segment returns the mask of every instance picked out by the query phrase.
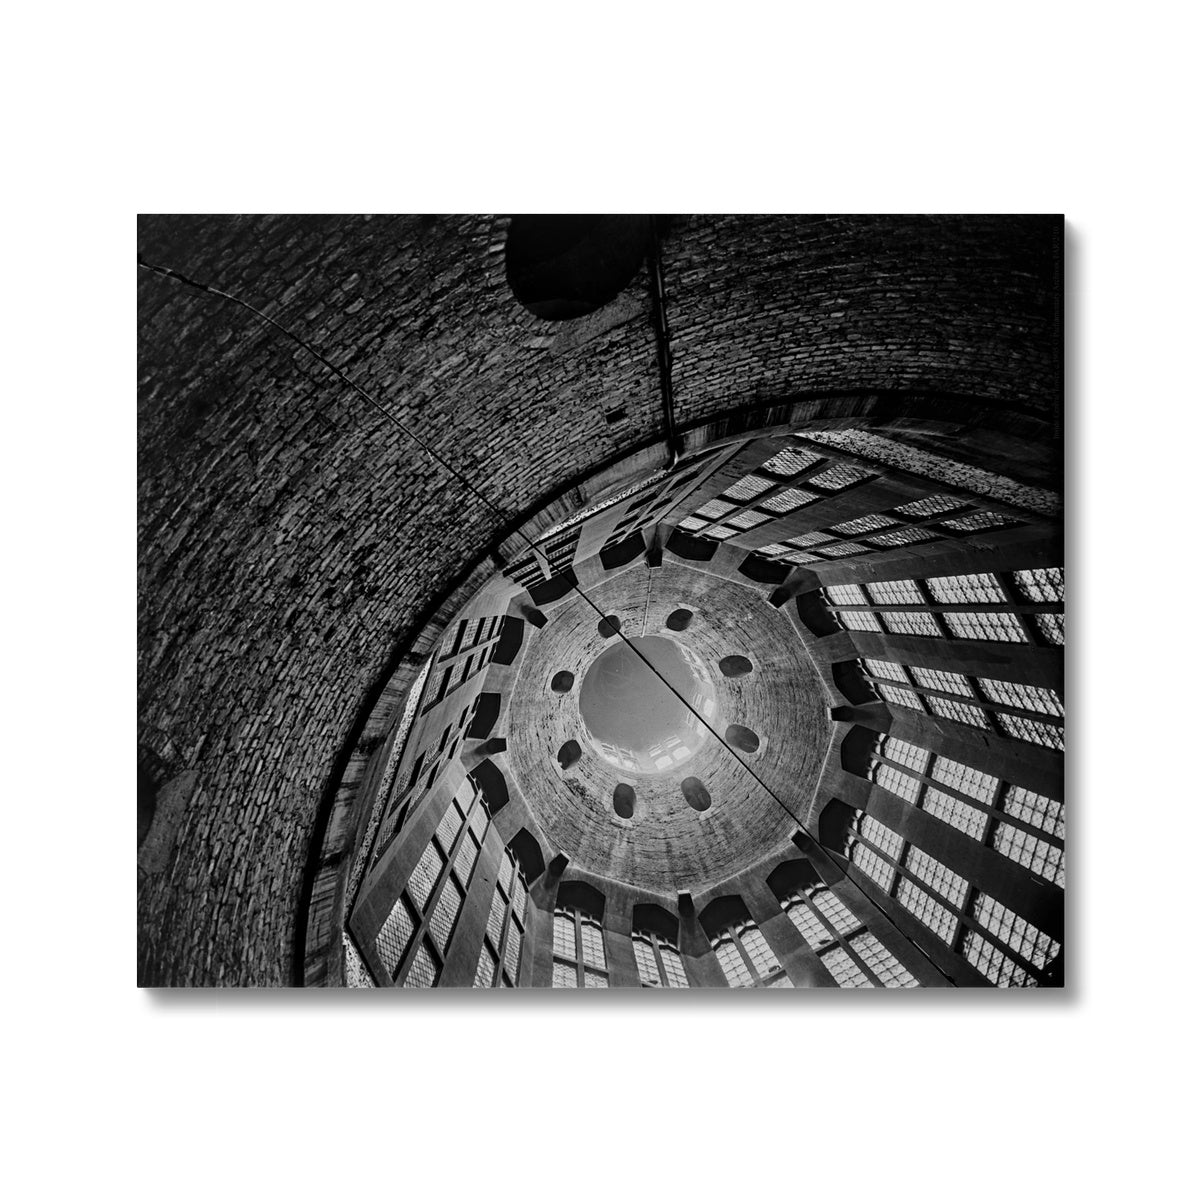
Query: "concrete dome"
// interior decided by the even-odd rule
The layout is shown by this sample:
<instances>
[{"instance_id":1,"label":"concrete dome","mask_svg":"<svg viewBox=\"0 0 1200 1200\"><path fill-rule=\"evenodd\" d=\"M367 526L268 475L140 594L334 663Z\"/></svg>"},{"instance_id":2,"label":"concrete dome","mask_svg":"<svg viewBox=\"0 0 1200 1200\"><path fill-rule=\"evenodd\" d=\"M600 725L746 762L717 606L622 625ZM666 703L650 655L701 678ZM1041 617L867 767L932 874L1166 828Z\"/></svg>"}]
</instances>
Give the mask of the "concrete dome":
<instances>
[{"instance_id":1,"label":"concrete dome","mask_svg":"<svg viewBox=\"0 0 1200 1200\"><path fill-rule=\"evenodd\" d=\"M580 708L571 696L560 700L547 689L547 677L562 666L580 676L610 650L596 635L593 608L573 594L548 611L549 623L529 638L510 693L504 680L508 734L507 772L549 841L580 867L596 875L669 896L723 881L790 836L797 823L766 788L808 805L833 731L826 695L817 672L787 617L769 604L763 591L734 584L669 560L653 572L640 563L588 593L604 611L624 614L649 636L668 637L664 620L682 603L696 614L685 633L670 634L708 666L716 707L711 719L719 734L734 719L757 728L765 744L751 761L765 789L707 729L696 750L659 773L647 774L617 765L592 748L566 772L558 768L553 752L567 739L580 736ZM727 652L750 655L761 667L745 680L725 679L714 665ZM635 786L638 807L631 822L615 817L609 797L621 781ZM690 775L701 780L712 798L712 808L700 815L688 807L679 784Z\"/></svg>"}]
</instances>

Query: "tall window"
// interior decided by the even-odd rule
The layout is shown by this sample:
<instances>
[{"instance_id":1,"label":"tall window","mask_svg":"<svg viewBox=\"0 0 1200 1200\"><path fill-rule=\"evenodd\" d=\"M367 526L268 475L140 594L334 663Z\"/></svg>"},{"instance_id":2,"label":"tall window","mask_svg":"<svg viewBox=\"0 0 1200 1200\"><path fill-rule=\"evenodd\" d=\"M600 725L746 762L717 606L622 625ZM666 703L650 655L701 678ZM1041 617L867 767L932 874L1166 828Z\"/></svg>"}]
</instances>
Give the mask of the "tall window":
<instances>
[{"instance_id":1,"label":"tall window","mask_svg":"<svg viewBox=\"0 0 1200 1200\"><path fill-rule=\"evenodd\" d=\"M868 815L860 814L851 837L849 859L886 893L894 898L997 986L1036 987L1044 980L1044 969L1061 950L1058 943L924 851L903 841L899 835Z\"/></svg>"},{"instance_id":2,"label":"tall window","mask_svg":"<svg viewBox=\"0 0 1200 1200\"><path fill-rule=\"evenodd\" d=\"M522 951L525 940L525 919L528 896L527 888L513 852L506 848L497 885L493 892L483 941L473 986L477 988L514 987L518 983Z\"/></svg>"},{"instance_id":3,"label":"tall window","mask_svg":"<svg viewBox=\"0 0 1200 1200\"><path fill-rule=\"evenodd\" d=\"M436 687L431 684L421 715L429 712L447 696L484 668L493 658L498 646L503 623L501 614L461 620L444 635L438 655Z\"/></svg>"},{"instance_id":4,"label":"tall window","mask_svg":"<svg viewBox=\"0 0 1200 1200\"><path fill-rule=\"evenodd\" d=\"M789 988L793 986L757 925L751 919L734 923L722 930L712 941L713 949L730 987L780 987Z\"/></svg>"},{"instance_id":5,"label":"tall window","mask_svg":"<svg viewBox=\"0 0 1200 1200\"><path fill-rule=\"evenodd\" d=\"M869 777L881 787L976 840L981 841L1045 879L1062 886L1065 877L1063 804L892 736L882 736L873 755Z\"/></svg>"},{"instance_id":6,"label":"tall window","mask_svg":"<svg viewBox=\"0 0 1200 1200\"><path fill-rule=\"evenodd\" d=\"M608 988L608 971L601 924L593 917L577 908L560 906L555 910L553 926L554 955L553 962L552 987L565 988Z\"/></svg>"},{"instance_id":7,"label":"tall window","mask_svg":"<svg viewBox=\"0 0 1200 1200\"><path fill-rule=\"evenodd\" d=\"M851 913L834 892L823 886L811 886L794 891L782 903L784 911L841 987L918 987L918 982L896 957Z\"/></svg>"},{"instance_id":8,"label":"tall window","mask_svg":"<svg viewBox=\"0 0 1200 1200\"><path fill-rule=\"evenodd\" d=\"M680 953L676 945L662 934L649 931L634 931L632 941L639 978L642 987L688 988L689 984Z\"/></svg>"},{"instance_id":9,"label":"tall window","mask_svg":"<svg viewBox=\"0 0 1200 1200\"><path fill-rule=\"evenodd\" d=\"M1044 687L972 676L875 659L861 659L861 663L877 694L887 702L1058 750L1063 750L1063 702L1057 692Z\"/></svg>"},{"instance_id":10,"label":"tall window","mask_svg":"<svg viewBox=\"0 0 1200 1200\"><path fill-rule=\"evenodd\" d=\"M1061 568L1041 568L1013 573L968 574L861 584L827 585L824 589L826 600L839 623L847 630L948 638L1053 645L1063 645L1063 573Z\"/></svg>"},{"instance_id":11,"label":"tall window","mask_svg":"<svg viewBox=\"0 0 1200 1200\"><path fill-rule=\"evenodd\" d=\"M467 779L448 806L435 832L375 939L375 948L394 982L405 987L433 987L438 982L488 821L478 790Z\"/></svg>"}]
</instances>

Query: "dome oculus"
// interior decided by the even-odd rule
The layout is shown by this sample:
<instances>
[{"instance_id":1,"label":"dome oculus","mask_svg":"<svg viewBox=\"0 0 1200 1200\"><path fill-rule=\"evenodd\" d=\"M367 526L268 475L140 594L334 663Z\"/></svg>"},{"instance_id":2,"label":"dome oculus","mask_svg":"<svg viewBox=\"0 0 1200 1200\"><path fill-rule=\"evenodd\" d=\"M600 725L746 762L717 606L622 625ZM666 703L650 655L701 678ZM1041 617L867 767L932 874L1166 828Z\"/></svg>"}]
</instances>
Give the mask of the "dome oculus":
<instances>
[{"instance_id":1,"label":"dome oculus","mask_svg":"<svg viewBox=\"0 0 1200 1200\"><path fill-rule=\"evenodd\" d=\"M594 750L609 763L630 770L653 774L671 770L691 758L708 733L695 713L678 698L682 696L710 721L715 714L714 690L700 661L693 653L667 637L650 636L623 640L605 649L588 668L580 688L579 709L583 725Z\"/></svg>"}]
</instances>

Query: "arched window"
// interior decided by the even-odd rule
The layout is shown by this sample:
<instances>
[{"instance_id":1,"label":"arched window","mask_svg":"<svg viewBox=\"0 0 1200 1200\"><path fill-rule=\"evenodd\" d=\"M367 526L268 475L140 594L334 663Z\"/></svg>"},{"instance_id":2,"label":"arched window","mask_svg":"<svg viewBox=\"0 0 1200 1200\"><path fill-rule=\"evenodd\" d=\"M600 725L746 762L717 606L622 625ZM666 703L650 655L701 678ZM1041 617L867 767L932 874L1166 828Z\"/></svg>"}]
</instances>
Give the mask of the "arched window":
<instances>
[{"instance_id":1,"label":"arched window","mask_svg":"<svg viewBox=\"0 0 1200 1200\"><path fill-rule=\"evenodd\" d=\"M855 917L834 892L822 884L797 889L781 901L784 911L841 987L918 987L918 982L896 957Z\"/></svg>"},{"instance_id":2,"label":"arched window","mask_svg":"<svg viewBox=\"0 0 1200 1200\"><path fill-rule=\"evenodd\" d=\"M1063 642L1063 568L1040 568L1012 573L980 573L855 584L825 585L826 602L843 629L854 631L1061 646Z\"/></svg>"},{"instance_id":3,"label":"arched window","mask_svg":"<svg viewBox=\"0 0 1200 1200\"><path fill-rule=\"evenodd\" d=\"M885 660L861 659L860 663L876 692L885 701L1010 737L1058 750L1063 750L1063 702L1058 693L1048 688L908 665Z\"/></svg>"},{"instance_id":4,"label":"arched window","mask_svg":"<svg viewBox=\"0 0 1200 1200\"><path fill-rule=\"evenodd\" d=\"M608 970L602 930L599 920L578 908L561 905L555 909L553 928L554 949L552 987L563 988L608 988Z\"/></svg>"},{"instance_id":5,"label":"arched window","mask_svg":"<svg viewBox=\"0 0 1200 1200\"><path fill-rule=\"evenodd\" d=\"M876 886L900 903L938 937L998 986L1038 987L1062 947L1055 940L977 888L929 854L910 843L869 815L860 814L855 824L849 858Z\"/></svg>"},{"instance_id":6,"label":"arched window","mask_svg":"<svg viewBox=\"0 0 1200 1200\"><path fill-rule=\"evenodd\" d=\"M882 736L873 755L868 777L881 787L1002 854L1060 887L1065 875L1063 804L892 736Z\"/></svg>"},{"instance_id":7,"label":"arched window","mask_svg":"<svg viewBox=\"0 0 1200 1200\"><path fill-rule=\"evenodd\" d=\"M375 948L394 982L405 987L433 987L438 981L488 823L488 815L481 802L479 790L467 779L448 805L435 832L376 937Z\"/></svg>"},{"instance_id":8,"label":"arched window","mask_svg":"<svg viewBox=\"0 0 1200 1200\"><path fill-rule=\"evenodd\" d=\"M712 941L712 947L730 987L778 987L789 988L793 985L761 932L752 920L740 920L726 927Z\"/></svg>"},{"instance_id":9,"label":"arched window","mask_svg":"<svg viewBox=\"0 0 1200 1200\"><path fill-rule=\"evenodd\" d=\"M473 986L477 988L512 987L517 985L525 936L525 915L528 896L526 883L513 850L506 847L496 887L493 891L486 928Z\"/></svg>"},{"instance_id":10,"label":"arched window","mask_svg":"<svg viewBox=\"0 0 1200 1200\"><path fill-rule=\"evenodd\" d=\"M644 987L688 988L689 984L680 953L677 946L663 934L647 930L633 932L633 947L640 983Z\"/></svg>"}]
</instances>

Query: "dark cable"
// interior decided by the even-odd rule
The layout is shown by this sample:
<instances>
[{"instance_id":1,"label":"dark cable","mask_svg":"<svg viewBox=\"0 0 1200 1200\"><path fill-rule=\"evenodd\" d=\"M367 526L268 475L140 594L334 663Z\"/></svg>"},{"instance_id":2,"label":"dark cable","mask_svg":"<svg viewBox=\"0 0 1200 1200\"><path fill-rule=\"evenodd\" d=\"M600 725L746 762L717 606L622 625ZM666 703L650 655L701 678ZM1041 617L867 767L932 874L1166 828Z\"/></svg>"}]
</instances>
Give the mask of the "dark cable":
<instances>
[{"instance_id":1,"label":"dark cable","mask_svg":"<svg viewBox=\"0 0 1200 1200\"><path fill-rule=\"evenodd\" d=\"M314 346L279 322L242 299L212 286L192 279L176 270L148 263L139 258L138 267L232 302L269 324L316 358L379 413L425 450L431 458L487 507L516 526L515 533L535 552L536 546L505 508L492 500L399 419L350 378ZM618 628L617 635L638 658L704 726L794 822L811 842L820 845L803 822L740 756L717 731L629 640L624 632ZM958 986L934 961L919 944L900 930L891 917L851 876L847 870L842 875L909 944L913 946L951 986ZM575 581L571 587L602 620L606 616Z\"/></svg>"}]
</instances>

